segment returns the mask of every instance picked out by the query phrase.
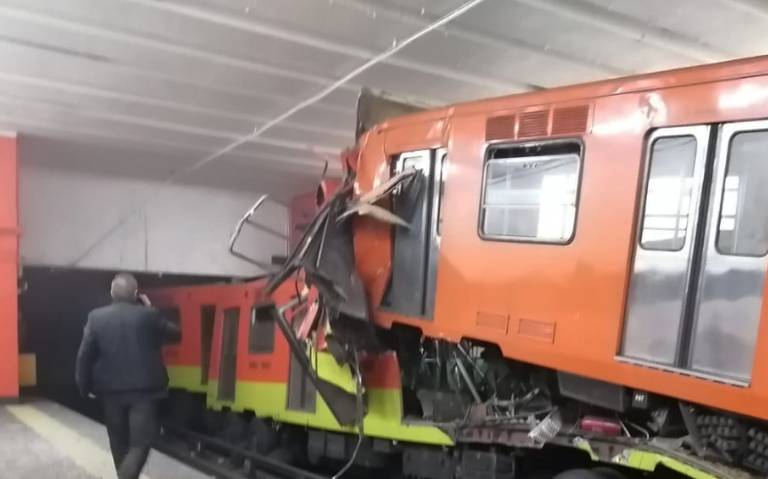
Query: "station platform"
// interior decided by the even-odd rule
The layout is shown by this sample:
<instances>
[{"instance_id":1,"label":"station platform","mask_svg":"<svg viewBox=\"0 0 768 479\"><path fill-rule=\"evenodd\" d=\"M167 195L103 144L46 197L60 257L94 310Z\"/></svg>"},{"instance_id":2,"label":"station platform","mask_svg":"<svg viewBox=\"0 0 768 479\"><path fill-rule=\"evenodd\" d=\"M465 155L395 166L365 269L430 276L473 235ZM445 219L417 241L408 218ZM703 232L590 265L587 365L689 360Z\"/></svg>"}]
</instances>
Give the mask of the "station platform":
<instances>
[{"instance_id":1,"label":"station platform","mask_svg":"<svg viewBox=\"0 0 768 479\"><path fill-rule=\"evenodd\" d=\"M116 475L109 450L107 435L103 425L54 402L43 400L33 400L15 404L0 405L0 479L115 479ZM153 451L141 479L206 479L211 478L157 451Z\"/></svg>"}]
</instances>

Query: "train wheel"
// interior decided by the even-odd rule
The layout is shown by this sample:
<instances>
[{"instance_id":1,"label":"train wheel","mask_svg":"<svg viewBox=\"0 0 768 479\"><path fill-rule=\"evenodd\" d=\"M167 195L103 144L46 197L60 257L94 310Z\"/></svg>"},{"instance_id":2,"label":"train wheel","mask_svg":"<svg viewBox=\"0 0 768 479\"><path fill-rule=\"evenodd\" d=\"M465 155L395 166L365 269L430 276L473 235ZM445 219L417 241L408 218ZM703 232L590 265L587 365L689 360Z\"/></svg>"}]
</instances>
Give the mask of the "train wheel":
<instances>
[{"instance_id":1,"label":"train wheel","mask_svg":"<svg viewBox=\"0 0 768 479\"><path fill-rule=\"evenodd\" d=\"M224 416L223 427L217 437L230 444L241 446L246 446L248 438L248 422L242 414L232 411L228 411Z\"/></svg>"},{"instance_id":2,"label":"train wheel","mask_svg":"<svg viewBox=\"0 0 768 479\"><path fill-rule=\"evenodd\" d=\"M592 471L598 473L602 479L626 479L626 476L620 472L614 469L607 467L600 467L592 469Z\"/></svg>"},{"instance_id":3,"label":"train wheel","mask_svg":"<svg viewBox=\"0 0 768 479\"><path fill-rule=\"evenodd\" d=\"M221 412L209 409L207 409L204 414L203 422L204 426L205 433L211 436L218 437L222 430L224 426L224 414Z\"/></svg>"},{"instance_id":4,"label":"train wheel","mask_svg":"<svg viewBox=\"0 0 768 479\"><path fill-rule=\"evenodd\" d=\"M308 463L307 452L307 440L306 433L302 430L298 428L289 426L281 428L279 436L279 447L272 453L276 455L282 454L285 455L282 461L299 467L302 467Z\"/></svg>"},{"instance_id":5,"label":"train wheel","mask_svg":"<svg viewBox=\"0 0 768 479\"><path fill-rule=\"evenodd\" d=\"M271 453L279 444L279 439L275 430L263 419L254 416L249 425L248 438L248 448L251 452L262 455Z\"/></svg>"},{"instance_id":6,"label":"train wheel","mask_svg":"<svg viewBox=\"0 0 768 479\"><path fill-rule=\"evenodd\" d=\"M176 391L171 393L167 399L167 420L172 424L179 427L187 429L193 429L198 411L197 405L191 395L184 391Z\"/></svg>"}]
</instances>

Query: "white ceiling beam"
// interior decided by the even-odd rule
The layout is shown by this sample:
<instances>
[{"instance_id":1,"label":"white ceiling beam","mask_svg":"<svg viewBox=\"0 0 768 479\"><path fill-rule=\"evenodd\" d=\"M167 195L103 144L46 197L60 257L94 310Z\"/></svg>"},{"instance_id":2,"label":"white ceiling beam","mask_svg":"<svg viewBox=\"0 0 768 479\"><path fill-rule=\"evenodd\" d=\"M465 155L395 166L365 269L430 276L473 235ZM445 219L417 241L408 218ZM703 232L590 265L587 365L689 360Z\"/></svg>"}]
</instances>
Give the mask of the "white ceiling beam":
<instances>
[{"instance_id":1,"label":"white ceiling beam","mask_svg":"<svg viewBox=\"0 0 768 479\"><path fill-rule=\"evenodd\" d=\"M185 56L213 63L225 65L259 73L298 80L315 85L326 85L334 79L318 75L291 70L228 55L221 52L212 52L198 48L194 48L135 34L78 21L71 20L53 16L46 14L0 4L0 15L8 18L24 20L42 25L64 29L79 33L83 33L112 40L145 47L172 54ZM343 88L357 91L361 88L353 84L345 84Z\"/></svg>"},{"instance_id":2,"label":"white ceiling beam","mask_svg":"<svg viewBox=\"0 0 768 479\"><path fill-rule=\"evenodd\" d=\"M274 38L301 45L310 48L317 49L365 60L375 56L375 52L348 44L344 44L325 39L318 36L287 29L275 25L262 22L251 16L246 19L237 18L230 15L216 13L211 11L192 6L153 0L127 0L131 2L223 26ZM430 75L443 77L457 81L504 90L515 89L526 91L541 88L539 85L516 81L498 81L486 76L475 75L468 72L426 62L422 60L415 60L398 57L391 57L386 59L382 63Z\"/></svg>"},{"instance_id":3,"label":"white ceiling beam","mask_svg":"<svg viewBox=\"0 0 768 479\"><path fill-rule=\"evenodd\" d=\"M632 74L632 71L560 50L549 46L536 44L521 38L504 37L485 32L452 24L441 28L445 33L477 44L484 45L501 50L518 49L546 58L550 58L612 76ZM379 15L383 15L420 26L427 25L437 18L426 13L418 14L398 8L388 6L382 2L373 2L365 0L334 0L334 4L366 12L374 11Z\"/></svg>"},{"instance_id":4,"label":"white ceiling beam","mask_svg":"<svg viewBox=\"0 0 768 479\"><path fill-rule=\"evenodd\" d=\"M190 104L158 99L115 91L44 79L0 71L0 80L38 87L50 88L59 91L96 97L113 99L127 102L197 114L203 114L257 123L267 121L265 117L195 106ZM340 129L289 121L282 124L289 128L344 137L350 137L352 130L348 131Z\"/></svg>"},{"instance_id":5,"label":"white ceiling beam","mask_svg":"<svg viewBox=\"0 0 768 479\"><path fill-rule=\"evenodd\" d=\"M4 102L37 108L42 111L58 111L74 117L84 117L96 120L109 120L126 123L142 127L208 137L224 140L234 140L240 137L236 132L232 132L180 125L180 124L130 115L119 114L104 112L95 112L77 108L69 108L64 106L54 105L49 102L39 101L5 96L0 92L0 103ZM325 154L338 154L340 149L333 146L304 143L271 137L259 137L248 143L258 143L309 152Z\"/></svg>"},{"instance_id":6,"label":"white ceiling beam","mask_svg":"<svg viewBox=\"0 0 768 479\"><path fill-rule=\"evenodd\" d=\"M606 9L580 0L512 0L531 7L573 19L596 28L612 33L625 38L647 44L699 62L713 62L725 60L734 56L718 49L711 45L661 27L655 26L624 14Z\"/></svg>"},{"instance_id":7,"label":"white ceiling beam","mask_svg":"<svg viewBox=\"0 0 768 479\"><path fill-rule=\"evenodd\" d=\"M146 147L154 147L159 151L171 152L172 151L183 152L206 151L198 147L161 140L153 139L147 139L138 135L123 134L117 135L100 131L96 129L77 128L62 122L43 120L35 118L29 118L16 114L7 117L0 110L0 123L5 128L12 128L18 131L21 136L41 130L52 133L64 138L71 134L111 141L123 142Z\"/></svg>"},{"instance_id":8,"label":"white ceiling beam","mask_svg":"<svg viewBox=\"0 0 768 479\"><path fill-rule=\"evenodd\" d=\"M133 75L156 81L175 83L194 88L231 95L237 95L257 99L263 99L271 102L276 100L281 103L289 104L295 100L294 98L278 94L262 92L254 89L247 90L233 87L224 87L193 81L188 78L182 78L161 73L157 71L150 71L124 64L118 63L112 63L96 62L99 67L106 68L128 75ZM353 109L352 106L348 107L322 102L313 106L317 108L335 112L346 113ZM93 59L80 58L80 60L93 63ZM49 50L43 53L50 55L58 54ZM0 44L9 43L0 36ZM29 49L34 48L28 45L21 45ZM13 46L19 47L18 43Z\"/></svg>"},{"instance_id":9,"label":"white ceiling beam","mask_svg":"<svg viewBox=\"0 0 768 479\"><path fill-rule=\"evenodd\" d=\"M0 114L0 127L4 129L13 128L19 130L19 135L44 133L46 137L88 142L97 142L109 146L133 149L145 152L149 154L157 153L162 155L172 153L178 154L182 152L202 154L212 150L197 146L156 140L148 140L140 136L124 134L118 135L100 132L94 129L75 128L58 122L50 122L20 117L16 115L11 117ZM263 167L272 170L298 172L305 172L309 170L309 175L324 168L324 159L321 155L317 155L317 160L302 160L298 158L271 154L251 153L238 151L228 155L226 159L239 160L238 164L248 164L256 169ZM340 165L330 164L329 168L335 171L340 169Z\"/></svg>"},{"instance_id":10,"label":"white ceiling beam","mask_svg":"<svg viewBox=\"0 0 768 479\"><path fill-rule=\"evenodd\" d=\"M53 105L47 102L5 96L0 93L0 103L20 105L24 107L37 109L43 112L49 112L54 111L67 114L72 117L82 117L96 121L108 120L130 124L142 127L208 137L215 140L231 141L240 137L237 133L186 126L168 122L137 117L130 115L117 114L104 112L94 112ZM271 137L258 137L247 143L256 143L292 149L311 154L338 154L340 149L335 147L301 143L289 140Z\"/></svg>"},{"instance_id":11,"label":"white ceiling beam","mask_svg":"<svg viewBox=\"0 0 768 479\"><path fill-rule=\"evenodd\" d=\"M731 6L751 14L754 14L764 19L768 19L768 4L763 0L720 0L723 2Z\"/></svg>"}]
</instances>

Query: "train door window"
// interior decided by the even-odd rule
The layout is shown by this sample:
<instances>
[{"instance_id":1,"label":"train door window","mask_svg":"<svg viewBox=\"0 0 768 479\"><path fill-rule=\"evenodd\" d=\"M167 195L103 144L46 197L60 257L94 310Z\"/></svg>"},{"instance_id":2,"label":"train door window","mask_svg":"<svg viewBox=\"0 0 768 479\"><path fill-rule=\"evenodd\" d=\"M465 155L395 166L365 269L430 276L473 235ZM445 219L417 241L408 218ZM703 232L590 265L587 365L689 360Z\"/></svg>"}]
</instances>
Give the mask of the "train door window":
<instances>
[{"instance_id":1,"label":"train door window","mask_svg":"<svg viewBox=\"0 0 768 479\"><path fill-rule=\"evenodd\" d=\"M719 136L720 147L713 166L711 204L707 218L708 233L702 251L699 284L696 294L692 328L686 367L695 371L744 384L751 383L755 356L764 307L766 272L768 268L768 220L765 214L765 205L768 201L768 120L726 123L720 127Z\"/></svg>"},{"instance_id":2,"label":"train door window","mask_svg":"<svg viewBox=\"0 0 768 479\"><path fill-rule=\"evenodd\" d=\"M641 217L640 247L636 249L628 298L622 358L676 368L743 385L751 381L755 350L762 313L766 270L768 266L768 221L763 211L768 199L768 120L724 123L716 128L708 125L666 128L654 131L649 139L649 160L646 205Z\"/></svg>"},{"instance_id":3,"label":"train door window","mask_svg":"<svg viewBox=\"0 0 768 479\"><path fill-rule=\"evenodd\" d=\"M177 326L181 330L183 335L183 329L181 326L181 315L179 307L164 307L159 309L160 316L166 320L171 322ZM168 344L179 344L181 341L181 335L179 335L178 338L168 342Z\"/></svg>"},{"instance_id":4,"label":"train door window","mask_svg":"<svg viewBox=\"0 0 768 479\"><path fill-rule=\"evenodd\" d=\"M763 256L768 254L768 217L765 213L765 206L768 202L768 159L765 154L768 149L768 131L749 131L735 134L731 140L724 181L716 246L721 254L745 256Z\"/></svg>"},{"instance_id":5,"label":"train door window","mask_svg":"<svg viewBox=\"0 0 768 479\"><path fill-rule=\"evenodd\" d=\"M218 400L233 401L235 397L236 386L237 344L240 309L235 307L224 310L224 317L222 333L219 377L218 390Z\"/></svg>"},{"instance_id":6,"label":"train door window","mask_svg":"<svg viewBox=\"0 0 768 479\"><path fill-rule=\"evenodd\" d=\"M249 338L249 353L254 354L260 354L271 353L274 349L275 321L272 315L273 304L268 304L264 305L255 305L251 311Z\"/></svg>"},{"instance_id":7,"label":"train door window","mask_svg":"<svg viewBox=\"0 0 768 479\"><path fill-rule=\"evenodd\" d=\"M201 384L208 384L210 360L215 319L216 306L212 305L203 305L200 310L201 328Z\"/></svg>"},{"instance_id":8,"label":"train door window","mask_svg":"<svg viewBox=\"0 0 768 479\"><path fill-rule=\"evenodd\" d=\"M696 137L690 135L674 137L663 137L655 139L651 145L650 158L640 242L642 248L647 250L680 251L685 243L691 206L694 169L697 151Z\"/></svg>"},{"instance_id":9,"label":"train door window","mask_svg":"<svg viewBox=\"0 0 768 479\"><path fill-rule=\"evenodd\" d=\"M490 149L485 166L481 211L480 236L486 239L528 241L550 243L568 243L574 234L581 163L581 145L576 142L554 142L541 144L503 146Z\"/></svg>"},{"instance_id":10,"label":"train door window","mask_svg":"<svg viewBox=\"0 0 768 479\"><path fill-rule=\"evenodd\" d=\"M621 355L625 358L668 366L675 366L684 353L682 345L688 335L690 323L687 311L690 296L696 285L694 264L697 256L696 238L700 242L700 217L707 204L700 199L706 197L705 176L711 131L708 125L663 128L653 131L647 139L645 154L645 176L642 206L638 214L638 234L631 274Z\"/></svg>"}]
</instances>

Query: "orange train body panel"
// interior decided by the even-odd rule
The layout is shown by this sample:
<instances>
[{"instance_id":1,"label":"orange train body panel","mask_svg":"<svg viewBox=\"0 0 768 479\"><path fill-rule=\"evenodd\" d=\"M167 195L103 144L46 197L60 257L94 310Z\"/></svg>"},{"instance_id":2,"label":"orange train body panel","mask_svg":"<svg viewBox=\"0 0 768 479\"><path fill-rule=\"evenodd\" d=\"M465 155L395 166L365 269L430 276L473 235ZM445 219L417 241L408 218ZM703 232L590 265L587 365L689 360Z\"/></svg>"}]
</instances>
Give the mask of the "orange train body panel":
<instances>
[{"instance_id":1,"label":"orange train body panel","mask_svg":"<svg viewBox=\"0 0 768 479\"><path fill-rule=\"evenodd\" d=\"M355 193L367 192L389 177L393 155L422 149L447 148L448 166L441 203L443 219L437 270L435 309L431 321L380 310L392 269L393 240L390 226L363 217L356 218L354 243L358 270L367 288L376 323L384 328L396 323L418 326L425 335L457 341L464 337L496 343L509 358L682 399L768 420L768 312L763 301L751 379L747 385L733 385L715 380L621 362L616 358L620 351L643 180L645 141L649 132L662 127L723 123L768 118L768 57L750 59L468 103L391 120L372 129L361 138L356 168ZM484 159L489 143L520 143L513 128L505 139L486 141L486 121L494 117L577 106L589 108L584 133L559 135L580 140L584 150L573 241L566 245L487 241L478 234ZM528 136L525 141L558 138L551 115L539 135Z\"/></svg>"},{"instance_id":2,"label":"orange train body panel","mask_svg":"<svg viewBox=\"0 0 768 479\"><path fill-rule=\"evenodd\" d=\"M287 341L278 327L273 327L274 345L270 352L256 353L249 352L249 342L252 308L272 302L278 305L286 303L294 297L296 289L293 281L287 282L268 297L264 293L266 280L261 279L238 284L216 284L212 285L156 288L150 292L154 306L162 310L168 308L178 308L182 333L181 343L166 346L163 351L166 365L171 368L181 366L202 367L201 307L209 305L216 307L213 331L210 341L211 350L208 373L209 380L219 380L224 315L227 310L238 309L237 321L238 325L236 375L237 380L258 383L288 383L290 351ZM394 353L377 356L362 356L361 361L366 387L394 389L400 389L400 370Z\"/></svg>"},{"instance_id":3,"label":"orange train body panel","mask_svg":"<svg viewBox=\"0 0 768 479\"><path fill-rule=\"evenodd\" d=\"M164 348L164 358L168 366L200 366L202 349L201 343L202 341L200 316L202 307L208 305L215 306L230 293L233 285L223 284L210 285L157 288L149 292L154 306L162 310L166 308L178 309L179 313L180 327L183 333L181 340L178 344L169 345Z\"/></svg>"}]
</instances>

